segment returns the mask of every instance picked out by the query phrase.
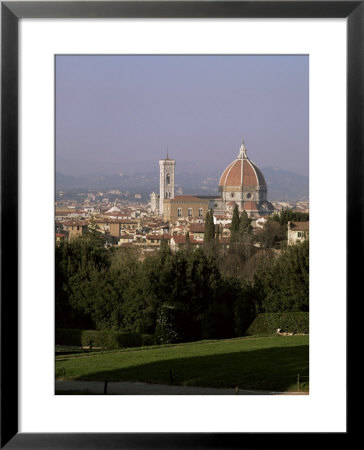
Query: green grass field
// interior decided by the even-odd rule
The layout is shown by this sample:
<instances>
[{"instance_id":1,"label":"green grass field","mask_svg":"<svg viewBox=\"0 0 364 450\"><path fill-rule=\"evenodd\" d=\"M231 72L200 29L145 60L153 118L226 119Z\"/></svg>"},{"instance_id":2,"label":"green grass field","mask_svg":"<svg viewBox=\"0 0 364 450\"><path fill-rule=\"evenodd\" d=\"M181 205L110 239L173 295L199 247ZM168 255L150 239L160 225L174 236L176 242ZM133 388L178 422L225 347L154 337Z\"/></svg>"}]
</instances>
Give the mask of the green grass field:
<instances>
[{"instance_id":1,"label":"green grass field","mask_svg":"<svg viewBox=\"0 0 364 450\"><path fill-rule=\"evenodd\" d=\"M309 336L272 336L266 337L237 338L228 340L208 341L170 345L98 352L62 354L56 357L56 378L68 380L127 381L195 386L202 386L232 388L286 391L297 391L297 374L300 376L300 390L308 391L309 359Z\"/></svg>"}]
</instances>

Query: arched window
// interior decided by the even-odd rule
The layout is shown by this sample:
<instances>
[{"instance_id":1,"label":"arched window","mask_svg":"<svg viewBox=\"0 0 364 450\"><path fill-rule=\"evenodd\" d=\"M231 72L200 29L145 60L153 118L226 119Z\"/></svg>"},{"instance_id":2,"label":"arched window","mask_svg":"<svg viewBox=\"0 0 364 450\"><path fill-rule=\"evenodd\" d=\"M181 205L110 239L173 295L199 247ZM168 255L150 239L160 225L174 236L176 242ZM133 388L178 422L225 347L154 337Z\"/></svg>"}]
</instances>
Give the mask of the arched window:
<instances>
[{"instance_id":1,"label":"arched window","mask_svg":"<svg viewBox=\"0 0 364 450\"><path fill-rule=\"evenodd\" d=\"M170 183L170 174L167 174L166 177L166 185L169 185Z\"/></svg>"},{"instance_id":2,"label":"arched window","mask_svg":"<svg viewBox=\"0 0 364 450\"><path fill-rule=\"evenodd\" d=\"M188 217L192 217L192 208L188 208Z\"/></svg>"},{"instance_id":3,"label":"arched window","mask_svg":"<svg viewBox=\"0 0 364 450\"><path fill-rule=\"evenodd\" d=\"M177 210L177 215L178 217L182 217L182 210L183 209L179 208Z\"/></svg>"}]
</instances>

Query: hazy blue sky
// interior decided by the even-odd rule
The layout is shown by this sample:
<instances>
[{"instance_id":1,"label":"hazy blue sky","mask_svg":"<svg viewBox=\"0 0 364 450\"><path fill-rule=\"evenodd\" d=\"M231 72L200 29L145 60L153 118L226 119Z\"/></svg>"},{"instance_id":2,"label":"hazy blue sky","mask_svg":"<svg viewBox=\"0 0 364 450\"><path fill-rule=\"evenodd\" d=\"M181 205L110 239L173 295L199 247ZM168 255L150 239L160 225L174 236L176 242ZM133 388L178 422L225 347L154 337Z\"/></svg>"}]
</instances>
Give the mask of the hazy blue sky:
<instances>
[{"instance_id":1,"label":"hazy blue sky","mask_svg":"<svg viewBox=\"0 0 364 450\"><path fill-rule=\"evenodd\" d=\"M308 175L309 109L309 61L307 56L147 56L56 56L56 169L64 174L77 175L97 172L112 173L153 170L158 168L158 160L164 157L168 146L170 158L177 160L176 171L201 166L223 170L237 155L243 137L250 159L262 167L276 167Z\"/></svg>"}]
</instances>

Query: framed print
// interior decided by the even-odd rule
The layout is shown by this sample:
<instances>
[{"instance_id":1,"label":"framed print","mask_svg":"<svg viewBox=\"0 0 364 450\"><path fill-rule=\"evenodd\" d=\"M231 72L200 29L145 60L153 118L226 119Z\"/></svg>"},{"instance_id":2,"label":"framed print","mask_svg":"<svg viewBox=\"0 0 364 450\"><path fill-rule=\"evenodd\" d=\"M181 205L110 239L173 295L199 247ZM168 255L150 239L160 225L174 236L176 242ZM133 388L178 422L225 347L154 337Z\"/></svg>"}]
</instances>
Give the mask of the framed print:
<instances>
[{"instance_id":1,"label":"framed print","mask_svg":"<svg viewBox=\"0 0 364 450\"><path fill-rule=\"evenodd\" d=\"M6 1L1 4L2 67L1 118L1 446L7 448L242 448L288 445L289 440L325 439L325 433L335 433L343 441L348 438L347 409L347 303L357 289L363 265L352 258L354 248L362 252L362 239L363 101L363 29L364 7L361 1L265 1L245 2L193 1L31 2ZM56 239L63 240L84 227L76 222L79 192L67 203L62 189L56 190L56 207L54 211L55 164L76 174L109 166L112 174L116 163L102 146L104 141L119 147L120 133L112 144L108 140L118 126L115 115L119 114L123 121L123 133L143 136L137 145L152 148L153 132L157 134L155 117L165 124L158 131L166 156L158 162L157 153L130 151L141 156L128 162L152 166L154 159L163 182L150 198L151 211L135 209L124 214L121 188L98 187L81 201L96 213L91 221L93 236L102 237L104 247L130 248L130 237L149 251L153 247L156 234L147 227L139 236L133 227L140 215L171 208L174 200L192 203L176 205L176 218L192 222L184 242L187 247L199 242L199 220L205 217L207 233L208 202L215 201L214 208L233 215L234 203L249 213L249 225L271 207L265 196L265 181L258 164L251 163L249 145L239 142L239 155L233 163L234 151L227 148L230 137L219 144L227 162L219 172L221 203L207 191L188 192L188 182L180 186L173 164L176 141L193 129L204 130L205 137L199 137L205 160L181 150L176 168L185 155L202 166L219 159L206 135L218 126L202 109L185 107L188 90L183 94L185 77L198 81L194 97L201 99L222 118L219 125L233 135L227 124L238 123L243 136L256 128L256 136L279 139L275 119L282 118L285 137L294 149L285 156L302 171L308 171L308 120L305 146L293 116L283 122L282 106L286 96L309 121L310 179L310 395L217 396L213 395L73 395L54 395L54 376L64 382L82 346L82 358L91 367L93 357L103 357L103 345L97 332L82 336L77 352L63 347L54 367L54 332L71 323L69 314L63 323L54 306L54 212L62 218L56 222ZM83 319L97 321L97 330L113 319L113 340L156 338L155 326L158 315L159 341L152 344L179 345L178 340L163 340L161 312L166 303L155 308L154 321L138 315L138 329L125 326L135 312L133 303L139 294L131 290L129 315L92 315ZM196 329L188 316L189 327L177 330L192 334L190 341L241 336L223 334L221 326L225 309L219 308L215 331ZM304 61L304 70L290 72L293 89L271 94L275 70L281 80L283 71L295 60ZM175 99L173 113L182 115L186 132L176 131L176 123L163 114L163 96ZM244 165L251 167L258 180L255 191L249 185L228 183L229 176L241 165L241 180L251 172ZM249 77L251 58L266 62L255 70L255 80L264 80L256 89L249 78L233 78L234 69ZM225 116L222 96L211 102L213 89L231 97L231 112ZM132 182L141 187L141 180L130 180L124 191L132 192L134 204L151 193L132 191ZM146 110L154 103L154 117L132 109L135 97ZM250 85L251 100L246 89L240 98L233 86L240 81ZM162 233L178 248L180 238L168 229ZM101 375L103 393L110 393L112 379ZM167 73L176 81L175 90L166 91ZM105 133L99 143L93 132L101 123ZM76 212L65 220L60 210L69 206ZM127 86L122 95L127 108L112 94ZM88 118L84 136L77 135L84 116ZM93 292L98 292L103 279L96 275ZM172 382L176 369L162 368ZM300 374L296 385L303 388L306 372ZM291 376L288 367L281 366L281 376ZM288 140L290 133L300 136L297 143ZM192 219L195 202L199 202L195 223ZM76 288L72 301L83 302ZM271 150L272 166L279 154ZM214 313L198 310L195 317ZM299 238L309 229L298 228ZM304 72L306 83L297 83ZM201 365L211 370L206 358ZM90 106L89 95L98 100ZM88 153L77 153L82 146ZM132 127L141 124L139 133ZM303 340L309 336L293 336Z\"/></svg>"}]
</instances>

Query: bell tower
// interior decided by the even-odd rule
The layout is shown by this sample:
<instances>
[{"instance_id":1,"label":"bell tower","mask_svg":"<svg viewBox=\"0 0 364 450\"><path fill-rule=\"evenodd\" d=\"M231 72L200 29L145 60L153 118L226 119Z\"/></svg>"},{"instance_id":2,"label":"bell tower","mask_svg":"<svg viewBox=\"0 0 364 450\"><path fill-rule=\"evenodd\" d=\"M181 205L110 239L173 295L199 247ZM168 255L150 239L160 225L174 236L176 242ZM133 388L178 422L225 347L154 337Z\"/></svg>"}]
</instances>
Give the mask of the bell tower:
<instances>
[{"instance_id":1,"label":"bell tower","mask_svg":"<svg viewBox=\"0 0 364 450\"><path fill-rule=\"evenodd\" d=\"M160 171L160 179L159 214L163 214L164 210L164 206L163 203L164 199L174 199L174 182L175 166L176 162L168 157L168 151L167 153L167 157L159 161Z\"/></svg>"}]
</instances>

